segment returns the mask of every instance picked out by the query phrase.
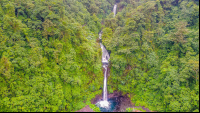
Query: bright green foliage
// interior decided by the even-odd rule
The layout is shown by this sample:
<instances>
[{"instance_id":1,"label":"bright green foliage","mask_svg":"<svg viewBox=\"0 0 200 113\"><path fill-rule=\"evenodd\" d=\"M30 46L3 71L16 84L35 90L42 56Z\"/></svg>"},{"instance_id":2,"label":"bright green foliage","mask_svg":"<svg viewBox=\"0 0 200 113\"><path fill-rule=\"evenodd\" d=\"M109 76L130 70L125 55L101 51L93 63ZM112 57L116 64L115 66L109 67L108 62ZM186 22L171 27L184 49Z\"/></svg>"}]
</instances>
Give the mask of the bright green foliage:
<instances>
[{"instance_id":1,"label":"bright green foliage","mask_svg":"<svg viewBox=\"0 0 200 113\"><path fill-rule=\"evenodd\" d=\"M132 112L133 110L133 108L126 108L126 112Z\"/></svg>"},{"instance_id":2,"label":"bright green foliage","mask_svg":"<svg viewBox=\"0 0 200 113\"><path fill-rule=\"evenodd\" d=\"M98 33L102 28L102 42L110 52L110 67L111 71L108 80L108 90L110 94L115 90L130 94L133 103L137 106L144 106L153 111L170 112L170 111L183 112L199 112L199 0L96 0L0 0L0 111L15 112L49 112L76 111L88 104L95 112L100 110L90 102L97 94L102 94L103 80L103 74L101 64L101 49L99 45L96 41L98 37ZM115 2L118 2L117 13L115 17L113 17L112 9Z\"/></svg>"},{"instance_id":3,"label":"bright green foliage","mask_svg":"<svg viewBox=\"0 0 200 113\"><path fill-rule=\"evenodd\" d=\"M127 0L121 0L118 5L118 9L123 8L114 18L112 14L107 16L105 20L105 28L103 29L102 42L111 53L110 57L111 65L111 73L108 85L112 87L115 90L119 90L125 93L132 94L132 102L136 103L137 106L145 106L154 111L159 111L166 112L173 111L180 112L199 111L199 37L199 10L199 1L191 0L185 0L181 1L173 0L153 0L149 1Z\"/></svg>"},{"instance_id":4,"label":"bright green foliage","mask_svg":"<svg viewBox=\"0 0 200 113\"><path fill-rule=\"evenodd\" d=\"M96 41L97 34L101 28L100 20L94 15L90 15L90 14L82 3L77 1L67 0L2 0L0 3L0 111L15 112L38 112L75 111L85 107L86 103L85 103L89 98L89 102L95 95L103 93L101 92L100 87L103 83L103 74L101 68L101 56L100 47ZM87 22L91 22L92 26L88 25Z\"/></svg>"}]
</instances>

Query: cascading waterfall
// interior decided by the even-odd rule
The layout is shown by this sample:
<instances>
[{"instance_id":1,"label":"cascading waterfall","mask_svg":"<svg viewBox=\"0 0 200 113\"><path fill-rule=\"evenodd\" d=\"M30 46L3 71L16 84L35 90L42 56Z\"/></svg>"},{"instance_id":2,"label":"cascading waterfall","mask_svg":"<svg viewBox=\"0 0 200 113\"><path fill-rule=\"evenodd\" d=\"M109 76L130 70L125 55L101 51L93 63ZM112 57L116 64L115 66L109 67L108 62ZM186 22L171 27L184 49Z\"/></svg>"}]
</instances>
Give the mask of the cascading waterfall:
<instances>
[{"instance_id":1,"label":"cascading waterfall","mask_svg":"<svg viewBox=\"0 0 200 113\"><path fill-rule=\"evenodd\" d=\"M117 4L115 4L113 8L114 17L115 17L117 10Z\"/></svg>"},{"instance_id":2,"label":"cascading waterfall","mask_svg":"<svg viewBox=\"0 0 200 113\"><path fill-rule=\"evenodd\" d=\"M100 44L102 51L102 62L103 66L101 67L103 67L105 71L104 72L104 80L103 95L103 101L107 101L107 73L108 61L110 57L107 51L101 42ZM99 39L101 39L102 31L99 33Z\"/></svg>"},{"instance_id":3,"label":"cascading waterfall","mask_svg":"<svg viewBox=\"0 0 200 113\"><path fill-rule=\"evenodd\" d=\"M104 79L103 94L103 101L101 101L97 103L98 105L99 106L103 108L109 108L109 104L107 96L107 75L108 61L110 57L106 49L100 41L100 46L102 50L102 62L103 66L102 66L104 69ZM99 34L99 38L101 41L102 32L102 30Z\"/></svg>"},{"instance_id":4,"label":"cascading waterfall","mask_svg":"<svg viewBox=\"0 0 200 113\"><path fill-rule=\"evenodd\" d=\"M102 62L103 66L102 66L104 69L104 79L103 94L103 100L96 103L97 106L99 106L101 111L105 111L109 112L107 111L112 111L116 103L114 102L111 101L113 100L108 100L107 95L108 95L107 92L107 70L109 63L109 61L110 57L108 52L101 42L100 41L100 45L102 50ZM115 18L117 8L117 4L115 4L113 8L114 16ZM102 30L99 34L99 38L101 41L102 32Z\"/></svg>"}]
</instances>

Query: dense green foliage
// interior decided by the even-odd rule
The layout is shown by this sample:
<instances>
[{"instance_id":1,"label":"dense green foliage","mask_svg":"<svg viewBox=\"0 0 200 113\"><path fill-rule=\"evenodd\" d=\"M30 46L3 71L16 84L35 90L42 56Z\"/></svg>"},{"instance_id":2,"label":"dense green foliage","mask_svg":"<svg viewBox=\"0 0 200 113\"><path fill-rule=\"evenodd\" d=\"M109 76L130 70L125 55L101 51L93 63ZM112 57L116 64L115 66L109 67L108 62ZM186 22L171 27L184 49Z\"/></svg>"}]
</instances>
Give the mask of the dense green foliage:
<instances>
[{"instance_id":1,"label":"dense green foliage","mask_svg":"<svg viewBox=\"0 0 200 113\"><path fill-rule=\"evenodd\" d=\"M110 59L111 61L111 78L110 76L107 84L115 90L119 90L123 92L132 94L132 100L136 105L145 106L154 111L180 111L184 112L195 111L199 111L199 1L185 0L159 0L143 1L137 2L137 0L125 0L120 2L118 10L123 6L122 12L118 12L116 16L109 15L105 20L105 27L103 30L102 40L107 49L111 51Z\"/></svg>"},{"instance_id":2,"label":"dense green foliage","mask_svg":"<svg viewBox=\"0 0 200 113\"><path fill-rule=\"evenodd\" d=\"M90 100L97 94L101 94L102 90L101 89L103 82L103 73L101 67L101 51L100 47L96 41L96 39L101 28L100 21L95 14L90 14L82 3L72 0L1 0L0 3L0 111L9 111L13 112L20 111L73 111L81 109L86 105L91 105Z\"/></svg>"},{"instance_id":3,"label":"dense green foliage","mask_svg":"<svg viewBox=\"0 0 200 113\"><path fill-rule=\"evenodd\" d=\"M154 111L199 111L199 0L1 0L0 3L0 111L51 111L76 111L88 105L95 111L100 110L89 101L98 94L102 94L103 80L103 76L101 60L101 49L99 45L96 41L98 37L98 32L103 28L102 42L110 52L110 64L111 72L108 81L108 89L109 93L118 90L131 95L132 102L139 106L144 106ZM112 8L116 1L118 2L118 14L113 18Z\"/></svg>"}]
</instances>

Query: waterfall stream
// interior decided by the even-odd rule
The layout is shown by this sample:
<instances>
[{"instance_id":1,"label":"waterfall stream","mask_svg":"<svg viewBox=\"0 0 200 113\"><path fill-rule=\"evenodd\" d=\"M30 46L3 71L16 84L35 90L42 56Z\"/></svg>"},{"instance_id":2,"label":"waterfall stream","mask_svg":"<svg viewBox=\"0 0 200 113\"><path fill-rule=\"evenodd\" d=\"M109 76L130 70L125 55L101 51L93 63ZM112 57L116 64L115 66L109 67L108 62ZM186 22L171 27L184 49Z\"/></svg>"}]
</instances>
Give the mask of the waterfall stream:
<instances>
[{"instance_id":1,"label":"waterfall stream","mask_svg":"<svg viewBox=\"0 0 200 113\"><path fill-rule=\"evenodd\" d=\"M103 68L105 69L104 76L104 80L103 95L103 101L107 101L108 100L107 97L107 70L109 61L107 61L111 58L110 57L107 50L106 49L100 41L100 45L102 50L102 58ZM115 18L117 8L117 4L115 4L113 8L114 16ZM101 41L102 32L102 30L99 34L99 38Z\"/></svg>"},{"instance_id":2,"label":"waterfall stream","mask_svg":"<svg viewBox=\"0 0 200 113\"><path fill-rule=\"evenodd\" d=\"M106 77L107 71L107 66L105 66L104 70L105 68L104 79L104 83L103 96L103 101L107 101L107 75Z\"/></svg>"},{"instance_id":3,"label":"waterfall stream","mask_svg":"<svg viewBox=\"0 0 200 113\"><path fill-rule=\"evenodd\" d=\"M117 10L117 4L115 4L113 8L114 17L115 17Z\"/></svg>"},{"instance_id":4,"label":"waterfall stream","mask_svg":"<svg viewBox=\"0 0 200 113\"><path fill-rule=\"evenodd\" d=\"M101 101L98 103L96 104L99 104L100 107L105 108L109 108L109 104L107 96L107 70L109 62L110 57L108 52L102 43L100 41L100 46L102 50L102 66L104 69L104 79L103 94L103 101ZM99 38L101 41L102 32L102 30L99 34Z\"/></svg>"},{"instance_id":5,"label":"waterfall stream","mask_svg":"<svg viewBox=\"0 0 200 113\"><path fill-rule=\"evenodd\" d=\"M104 79L103 94L103 100L98 102L97 105L98 106L103 109L107 109L104 111L110 111L114 107L110 107L114 105L112 101L111 103L109 99L108 101L107 92L107 73L109 62L110 56L108 52L102 43L100 41L100 46L102 50L102 66L104 69ZM117 4L115 4L113 8L114 16L115 18L117 8ZM101 40L101 37L103 32L101 31L99 34L99 40Z\"/></svg>"},{"instance_id":6,"label":"waterfall stream","mask_svg":"<svg viewBox=\"0 0 200 113\"><path fill-rule=\"evenodd\" d=\"M108 61L110 57L108 52L101 42L100 41L100 45L102 50L102 62L103 66L101 67L103 67L105 71L104 72L104 79L103 94L103 101L107 101L107 74L108 62L110 61ZM101 39L102 31L99 33L99 39Z\"/></svg>"}]
</instances>

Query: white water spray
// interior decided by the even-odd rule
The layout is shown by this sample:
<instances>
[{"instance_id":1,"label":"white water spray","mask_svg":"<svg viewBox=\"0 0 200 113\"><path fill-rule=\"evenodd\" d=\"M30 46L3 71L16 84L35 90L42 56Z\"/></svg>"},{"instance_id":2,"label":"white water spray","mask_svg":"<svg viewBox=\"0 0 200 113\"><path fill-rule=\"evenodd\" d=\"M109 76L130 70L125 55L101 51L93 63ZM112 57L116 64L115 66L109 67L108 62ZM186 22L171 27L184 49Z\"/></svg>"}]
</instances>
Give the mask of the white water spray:
<instances>
[{"instance_id":1,"label":"white water spray","mask_svg":"<svg viewBox=\"0 0 200 113\"><path fill-rule=\"evenodd\" d=\"M103 108L109 108L110 103L107 101L100 101L96 104L99 106Z\"/></svg>"}]
</instances>

